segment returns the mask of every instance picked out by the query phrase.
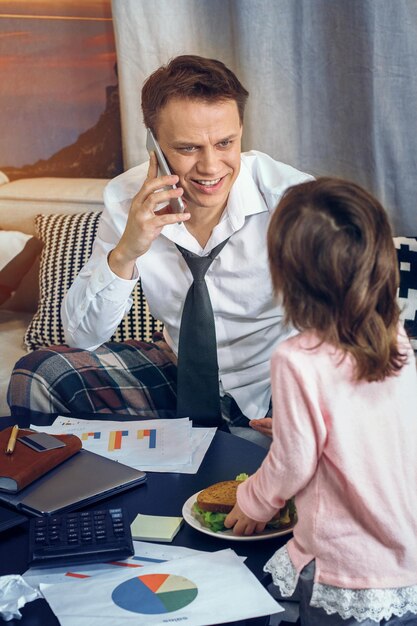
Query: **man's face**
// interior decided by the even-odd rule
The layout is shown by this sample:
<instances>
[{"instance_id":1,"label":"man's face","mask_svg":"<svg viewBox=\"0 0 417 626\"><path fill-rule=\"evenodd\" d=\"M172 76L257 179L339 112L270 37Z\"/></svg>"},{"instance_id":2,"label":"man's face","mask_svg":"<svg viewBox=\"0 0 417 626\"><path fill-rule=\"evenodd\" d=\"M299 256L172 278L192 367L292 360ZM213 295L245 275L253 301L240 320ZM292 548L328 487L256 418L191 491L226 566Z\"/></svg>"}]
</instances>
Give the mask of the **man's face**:
<instances>
[{"instance_id":1,"label":"man's face","mask_svg":"<svg viewBox=\"0 0 417 626\"><path fill-rule=\"evenodd\" d=\"M230 190L239 173L242 129L236 102L231 100L208 103L203 101L183 99L171 99L159 113L156 127L157 139L173 173L179 176L178 186L183 187L188 211L196 213L195 209L202 208L214 215L220 215L226 205Z\"/></svg>"}]
</instances>

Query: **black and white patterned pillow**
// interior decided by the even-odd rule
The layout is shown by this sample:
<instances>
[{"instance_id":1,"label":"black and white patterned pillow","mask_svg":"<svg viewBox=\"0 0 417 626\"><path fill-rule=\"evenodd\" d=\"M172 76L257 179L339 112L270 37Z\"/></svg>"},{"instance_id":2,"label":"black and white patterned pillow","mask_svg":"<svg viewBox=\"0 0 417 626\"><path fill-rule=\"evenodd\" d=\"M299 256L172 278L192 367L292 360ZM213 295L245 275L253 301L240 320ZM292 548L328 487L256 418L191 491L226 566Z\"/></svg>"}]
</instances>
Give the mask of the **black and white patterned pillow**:
<instances>
[{"instance_id":1,"label":"black and white patterned pillow","mask_svg":"<svg viewBox=\"0 0 417 626\"><path fill-rule=\"evenodd\" d=\"M38 308L25 333L24 342L30 350L51 345L64 345L65 341L60 312L62 300L77 275L90 256L100 217L101 212L87 212L75 214L38 215L35 219L38 235L44 245L41 256L39 278L39 301ZM151 316L139 282L132 293L133 301L132 307L128 314L123 318L112 339L116 341L124 341L128 339L136 339L151 340L153 332L162 330L162 324Z\"/></svg>"},{"instance_id":2,"label":"black and white patterned pillow","mask_svg":"<svg viewBox=\"0 0 417 626\"><path fill-rule=\"evenodd\" d=\"M397 257L400 274L400 285L398 294L398 298L402 313L400 318L404 321L404 325L409 336L414 350L417 350L417 238L401 237L395 237L394 242L397 252Z\"/></svg>"}]
</instances>

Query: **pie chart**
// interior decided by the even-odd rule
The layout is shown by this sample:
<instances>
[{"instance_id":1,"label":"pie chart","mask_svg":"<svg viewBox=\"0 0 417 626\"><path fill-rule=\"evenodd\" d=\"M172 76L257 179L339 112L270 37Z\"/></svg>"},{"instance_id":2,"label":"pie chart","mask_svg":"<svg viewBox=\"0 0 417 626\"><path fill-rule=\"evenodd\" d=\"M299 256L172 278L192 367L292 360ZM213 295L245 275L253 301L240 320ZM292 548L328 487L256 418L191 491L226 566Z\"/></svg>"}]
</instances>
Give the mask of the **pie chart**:
<instances>
[{"instance_id":1,"label":"pie chart","mask_svg":"<svg viewBox=\"0 0 417 626\"><path fill-rule=\"evenodd\" d=\"M138 576L123 582L115 588L112 594L112 599L115 604L121 608L135 613L146 614L158 614L169 613L183 608L192 602L196 597L198 593L198 588L193 582L184 577L170 574L160 574L157 573Z\"/></svg>"}]
</instances>

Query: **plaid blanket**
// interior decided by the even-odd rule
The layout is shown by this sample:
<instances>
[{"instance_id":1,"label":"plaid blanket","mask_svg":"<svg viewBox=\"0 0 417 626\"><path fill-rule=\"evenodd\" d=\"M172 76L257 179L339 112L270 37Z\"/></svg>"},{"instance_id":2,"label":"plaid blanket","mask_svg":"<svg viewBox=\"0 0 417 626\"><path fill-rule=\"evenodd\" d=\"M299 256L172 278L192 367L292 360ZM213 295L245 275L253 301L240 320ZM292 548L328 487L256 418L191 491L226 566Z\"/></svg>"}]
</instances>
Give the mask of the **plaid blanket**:
<instances>
[{"instance_id":1,"label":"plaid blanket","mask_svg":"<svg viewBox=\"0 0 417 626\"><path fill-rule=\"evenodd\" d=\"M62 346L55 346L34 351L19 360L13 371L8 391L8 402L13 416L21 422L31 421L36 423L46 415L69 414L74 415L116 413L130 415L145 415L150 418L158 417L158 413L166 411L168 416L175 417L176 399L176 366L172 359L172 354L156 343L130 340L125 342L107 342L93 352Z\"/></svg>"}]
</instances>

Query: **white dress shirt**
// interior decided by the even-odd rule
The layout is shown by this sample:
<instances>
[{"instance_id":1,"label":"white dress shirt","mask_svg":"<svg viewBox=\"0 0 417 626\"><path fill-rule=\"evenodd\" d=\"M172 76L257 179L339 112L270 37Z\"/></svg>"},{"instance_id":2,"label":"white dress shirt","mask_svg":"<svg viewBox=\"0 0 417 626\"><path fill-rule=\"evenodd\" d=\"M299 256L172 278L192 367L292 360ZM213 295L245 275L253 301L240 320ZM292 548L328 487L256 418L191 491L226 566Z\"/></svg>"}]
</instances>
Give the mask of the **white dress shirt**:
<instances>
[{"instance_id":1,"label":"white dress shirt","mask_svg":"<svg viewBox=\"0 0 417 626\"><path fill-rule=\"evenodd\" d=\"M231 190L227 205L206 246L202 248L183 223L167 225L145 254L136 260L137 275L129 281L114 274L108 266L107 257L122 236L133 196L139 191L147 174L148 162L133 168L117 177L108 184L104 192L105 209L101 218L91 257L74 282L63 303L62 315L67 345L93 350L108 340L131 305L130 295L139 277L152 315L164 323L165 340L177 355L182 308L193 277L175 243L203 257L226 238L232 237L209 268L205 277L213 308L217 337L220 389L234 398L242 411L249 419L265 417L271 398L269 362L274 346L289 335L289 328L283 328L281 308L274 299L268 264L266 233L271 215L285 189L311 177L260 152L251 151L242 154L240 172Z\"/></svg>"}]
</instances>

